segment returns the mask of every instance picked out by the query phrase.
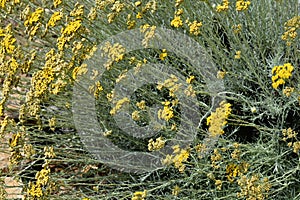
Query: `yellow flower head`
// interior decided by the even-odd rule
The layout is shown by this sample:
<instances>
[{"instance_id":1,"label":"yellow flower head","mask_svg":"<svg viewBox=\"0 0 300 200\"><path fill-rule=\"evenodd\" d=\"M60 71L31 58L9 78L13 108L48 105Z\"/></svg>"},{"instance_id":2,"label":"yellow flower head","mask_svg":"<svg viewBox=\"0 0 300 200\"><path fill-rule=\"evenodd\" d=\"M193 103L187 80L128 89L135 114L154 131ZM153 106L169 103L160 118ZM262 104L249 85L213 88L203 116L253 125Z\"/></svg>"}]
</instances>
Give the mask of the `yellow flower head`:
<instances>
[{"instance_id":1,"label":"yellow flower head","mask_svg":"<svg viewBox=\"0 0 300 200\"><path fill-rule=\"evenodd\" d=\"M175 16L173 20L171 22L171 26L176 27L174 28L178 28L182 26L183 24L183 23L180 16Z\"/></svg>"}]
</instances>

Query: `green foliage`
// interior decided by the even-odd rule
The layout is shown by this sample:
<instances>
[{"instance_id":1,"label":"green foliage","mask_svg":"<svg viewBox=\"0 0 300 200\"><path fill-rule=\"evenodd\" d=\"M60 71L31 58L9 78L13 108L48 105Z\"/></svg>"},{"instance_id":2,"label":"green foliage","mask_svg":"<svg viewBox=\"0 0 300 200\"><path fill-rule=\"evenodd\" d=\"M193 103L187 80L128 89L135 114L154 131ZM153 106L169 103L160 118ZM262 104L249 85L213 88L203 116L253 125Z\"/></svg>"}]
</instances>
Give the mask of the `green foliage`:
<instances>
[{"instance_id":1,"label":"green foliage","mask_svg":"<svg viewBox=\"0 0 300 200\"><path fill-rule=\"evenodd\" d=\"M78 3L71 1L12 1L0 1L0 72L1 92L0 103L1 125L0 135L4 142L0 146L0 153L8 153L10 161L5 169L0 169L0 199L6 195L2 181L4 177L12 176L22 181L24 198L29 199L136 199L146 194L145 199L243 199L249 200L272 199L300 199L299 131L300 107L299 69L300 64L299 15L300 6L298 1L253 0L243 11L236 10L236 1L230 0L228 9L218 10L226 1L184 1L154 0L137 2L131 1L85 1ZM149 152L148 146L149 140L164 137L167 145L179 133L174 126L180 126L183 109L177 97L172 95L172 90L176 90L176 81L153 84L146 84L134 91L128 104L129 116L136 111L141 115L135 122L141 127L149 125L155 117L164 127L151 136L141 139L128 134L119 127L112 113L118 103L113 97L112 92L117 82L131 70L138 70L150 64L169 66L187 79L195 76L194 80L187 84L191 86L188 98L196 98L200 120L190 146L181 146L177 153L175 149L164 156L169 163L164 168L138 174L119 171L95 158L78 134L73 118L74 112L73 87L81 83L79 78L86 78L85 73L97 77L96 72L88 71L90 66L84 65L97 54L96 47L120 32L141 28L145 35L145 48L127 53L122 52L128 47L119 46L113 41L105 46L106 63L99 70L101 76L99 83L90 77L85 81L90 81L90 95L94 96L100 128L106 130L107 138L121 149L133 152ZM225 90L215 95L209 92L205 74L198 73L198 68L206 66L193 66L187 58L165 49L150 49L146 44L151 42L151 27L170 29L186 35L202 46L210 59L217 67L218 72L211 72L223 82ZM278 88L272 87L273 68L288 63L294 67L290 75ZM225 134L220 133L213 147L208 144L208 129L218 123L206 123L208 117L219 112L219 119ZM214 104L220 96L230 104L230 110L218 112ZM146 101L146 108L140 108L137 103ZM176 17L180 17L182 24L174 25ZM157 105L161 110L150 109ZM153 78L158 74L152 71ZM59 13L62 17L54 19ZM164 112L171 118L164 117ZM229 112L229 117L223 112ZM107 154L114 153L107 150Z\"/></svg>"}]
</instances>

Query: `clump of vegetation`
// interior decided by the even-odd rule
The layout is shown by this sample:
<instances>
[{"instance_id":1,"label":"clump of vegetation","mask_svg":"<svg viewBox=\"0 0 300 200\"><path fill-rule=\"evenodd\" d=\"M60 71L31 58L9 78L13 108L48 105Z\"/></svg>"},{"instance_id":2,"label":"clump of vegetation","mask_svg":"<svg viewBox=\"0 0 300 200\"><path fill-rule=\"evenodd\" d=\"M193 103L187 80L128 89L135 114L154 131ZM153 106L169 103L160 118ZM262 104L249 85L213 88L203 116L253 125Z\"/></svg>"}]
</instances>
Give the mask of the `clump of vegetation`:
<instances>
[{"instance_id":1,"label":"clump of vegetation","mask_svg":"<svg viewBox=\"0 0 300 200\"><path fill-rule=\"evenodd\" d=\"M173 0L117 1L113 0L95 1L87 0L80 2L56 0L52 1L0 0L0 79L1 85L0 108L1 123L0 136L5 142L1 144L1 152L9 155L9 163L0 170L0 199L8 198L4 178L10 176L22 182L22 194L25 199L173 199L243 199L252 200L275 199L300 199L299 133L300 105L299 69L300 64L299 15L300 6L298 1L262 0L222 0L207 1ZM153 156L153 160L160 157L159 162L145 163L141 160L131 163L134 155ZM98 138L105 138L111 146L102 146ZM126 167L122 166L122 162L127 160ZM118 41L126 36L126 40Z\"/></svg>"}]
</instances>

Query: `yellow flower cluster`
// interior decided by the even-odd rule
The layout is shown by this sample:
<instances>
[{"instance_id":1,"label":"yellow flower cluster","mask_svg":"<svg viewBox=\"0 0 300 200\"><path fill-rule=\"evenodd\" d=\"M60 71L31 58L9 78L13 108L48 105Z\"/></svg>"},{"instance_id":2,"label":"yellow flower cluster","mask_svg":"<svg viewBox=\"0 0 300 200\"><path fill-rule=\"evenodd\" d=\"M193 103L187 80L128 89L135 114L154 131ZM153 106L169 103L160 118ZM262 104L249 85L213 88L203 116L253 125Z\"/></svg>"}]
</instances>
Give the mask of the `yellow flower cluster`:
<instances>
[{"instance_id":1,"label":"yellow flower cluster","mask_svg":"<svg viewBox=\"0 0 300 200\"><path fill-rule=\"evenodd\" d=\"M238 180L238 184L240 187L241 192L240 192L236 195L240 198L244 198L247 200L263 200L267 198L268 196L268 194L267 194L271 188L271 184L269 183L268 178L263 178L263 180L260 179L258 175L254 175L249 178L245 175L244 175Z\"/></svg>"},{"instance_id":2,"label":"yellow flower cluster","mask_svg":"<svg viewBox=\"0 0 300 200\"><path fill-rule=\"evenodd\" d=\"M22 136L20 132L16 133L15 133L11 136L13 137L9 140L9 144L10 148L14 148L18 146L16 145L20 145L21 138Z\"/></svg>"},{"instance_id":3,"label":"yellow flower cluster","mask_svg":"<svg viewBox=\"0 0 300 200\"><path fill-rule=\"evenodd\" d=\"M134 121L136 121L140 120L140 115L138 110L134 110L136 111L133 111L131 116Z\"/></svg>"},{"instance_id":4,"label":"yellow flower cluster","mask_svg":"<svg viewBox=\"0 0 300 200\"><path fill-rule=\"evenodd\" d=\"M195 76L192 75L190 76L186 79L186 83L190 84L195 80Z\"/></svg>"},{"instance_id":5,"label":"yellow flower cluster","mask_svg":"<svg viewBox=\"0 0 300 200\"><path fill-rule=\"evenodd\" d=\"M236 53L234 57L236 59L240 59L241 57L241 51L236 51Z\"/></svg>"},{"instance_id":6,"label":"yellow flower cluster","mask_svg":"<svg viewBox=\"0 0 300 200\"><path fill-rule=\"evenodd\" d=\"M85 64L80 65L82 66L78 66L73 69L72 73L72 77L75 81L77 78L77 77L86 73L87 73L88 69L87 71L87 65Z\"/></svg>"},{"instance_id":7,"label":"yellow flower cluster","mask_svg":"<svg viewBox=\"0 0 300 200\"><path fill-rule=\"evenodd\" d=\"M50 129L53 131L55 130L56 119L57 118L53 117L52 118L48 120Z\"/></svg>"},{"instance_id":8,"label":"yellow flower cluster","mask_svg":"<svg viewBox=\"0 0 300 200\"><path fill-rule=\"evenodd\" d=\"M193 87L192 85L188 85L188 86L185 90L184 92L187 96L196 97L196 92Z\"/></svg>"},{"instance_id":9,"label":"yellow flower cluster","mask_svg":"<svg viewBox=\"0 0 300 200\"><path fill-rule=\"evenodd\" d=\"M36 180L33 182L29 182L26 192L26 197L28 196L32 198L33 199L37 199L41 197L47 197L47 196L54 188L55 183L54 182L50 182L50 179L49 174L50 176L49 160L46 158L52 158L56 157L53 147L48 147L47 145L44 149L44 156L45 154L44 160L44 164L42 165L43 169L42 169L36 173L35 178Z\"/></svg>"},{"instance_id":10,"label":"yellow flower cluster","mask_svg":"<svg viewBox=\"0 0 300 200\"><path fill-rule=\"evenodd\" d=\"M179 7L184 1L185 0L176 0L176 2L175 7Z\"/></svg>"},{"instance_id":11,"label":"yellow flower cluster","mask_svg":"<svg viewBox=\"0 0 300 200\"><path fill-rule=\"evenodd\" d=\"M32 144L27 144L25 143L23 147L25 159L26 158L30 160L32 160L32 156L36 154L36 152Z\"/></svg>"},{"instance_id":12,"label":"yellow flower cluster","mask_svg":"<svg viewBox=\"0 0 300 200\"><path fill-rule=\"evenodd\" d=\"M113 2L110 8L112 12L107 15L108 22L111 23L114 21L114 20L124 8L125 6L125 4L120 2L121 1L113 1Z\"/></svg>"},{"instance_id":13,"label":"yellow flower cluster","mask_svg":"<svg viewBox=\"0 0 300 200\"><path fill-rule=\"evenodd\" d=\"M147 190L143 190L145 191L138 191L134 192L133 197L132 196L131 200L145 200L145 199L147 196Z\"/></svg>"},{"instance_id":14,"label":"yellow flower cluster","mask_svg":"<svg viewBox=\"0 0 300 200\"><path fill-rule=\"evenodd\" d=\"M176 154L174 155L167 155L165 159L161 162L165 165L169 165L173 163L174 163L175 168L177 168L181 173L183 172L185 168L185 164L182 162L186 162L189 157L190 154L188 149L181 149L179 145L175 145L177 146L173 146L173 154Z\"/></svg>"},{"instance_id":15,"label":"yellow flower cluster","mask_svg":"<svg viewBox=\"0 0 300 200\"><path fill-rule=\"evenodd\" d=\"M118 101L117 102L115 106L116 107L114 107L110 110L110 114L113 115L114 115L120 110L123 105L130 102L130 101L127 97L123 97L125 98L121 99Z\"/></svg>"},{"instance_id":16,"label":"yellow flower cluster","mask_svg":"<svg viewBox=\"0 0 300 200\"><path fill-rule=\"evenodd\" d=\"M55 154L53 146L49 147L48 146L44 147L44 155L46 160L47 158L52 159L56 157L56 154Z\"/></svg>"},{"instance_id":17,"label":"yellow flower cluster","mask_svg":"<svg viewBox=\"0 0 300 200\"><path fill-rule=\"evenodd\" d=\"M283 89L283 93L286 97L290 97L294 91L294 88L292 87L286 87Z\"/></svg>"},{"instance_id":18,"label":"yellow flower cluster","mask_svg":"<svg viewBox=\"0 0 300 200\"><path fill-rule=\"evenodd\" d=\"M36 183L31 182L29 183L29 187L27 190L27 194L32 197L35 198L39 198L43 196L44 195L43 188L44 187L48 184L49 178L50 170L48 166L49 165L45 165L43 169L42 170L37 172L35 177L36 181Z\"/></svg>"},{"instance_id":19,"label":"yellow flower cluster","mask_svg":"<svg viewBox=\"0 0 300 200\"><path fill-rule=\"evenodd\" d=\"M239 11L244 11L248 10L249 7L251 3L250 1L238 0L237 0L236 5L236 10Z\"/></svg>"},{"instance_id":20,"label":"yellow flower cluster","mask_svg":"<svg viewBox=\"0 0 300 200\"><path fill-rule=\"evenodd\" d=\"M15 48L14 42L15 44L16 40L13 36L11 32L11 25L8 25L5 29L1 29L0 27L0 54L1 56L6 53L11 54L12 54Z\"/></svg>"},{"instance_id":21,"label":"yellow flower cluster","mask_svg":"<svg viewBox=\"0 0 300 200\"><path fill-rule=\"evenodd\" d=\"M9 158L10 166L16 165L19 164L19 163L23 157L23 155L21 153L22 144L24 143L24 139L23 137L24 133L19 132L12 134L12 138L9 139L9 143L10 151L11 153Z\"/></svg>"},{"instance_id":22,"label":"yellow flower cluster","mask_svg":"<svg viewBox=\"0 0 300 200\"><path fill-rule=\"evenodd\" d=\"M167 101L161 103L164 105L164 108L159 110L158 113L158 117L159 119L163 119L167 121L168 121L172 118L174 117L174 112L173 107L177 105L179 103L176 101L171 101L173 102Z\"/></svg>"},{"instance_id":23,"label":"yellow flower cluster","mask_svg":"<svg viewBox=\"0 0 300 200\"><path fill-rule=\"evenodd\" d=\"M213 155L211 157L211 161L212 165L211 163L212 168L217 169L221 168L219 167L221 166L217 163L222 160L222 156L217 148L215 150L214 148Z\"/></svg>"},{"instance_id":24,"label":"yellow flower cluster","mask_svg":"<svg viewBox=\"0 0 300 200\"><path fill-rule=\"evenodd\" d=\"M178 196L178 195L180 192L180 187L178 185L174 185L176 186L172 189L172 195L174 196Z\"/></svg>"},{"instance_id":25,"label":"yellow flower cluster","mask_svg":"<svg viewBox=\"0 0 300 200\"><path fill-rule=\"evenodd\" d=\"M217 78L220 79L224 79L225 75L226 75L226 71L221 70L223 71L219 70L217 73Z\"/></svg>"},{"instance_id":26,"label":"yellow flower cluster","mask_svg":"<svg viewBox=\"0 0 300 200\"><path fill-rule=\"evenodd\" d=\"M35 98L39 98L43 96L49 88L49 86L55 78L55 74L59 72L63 68L65 64L61 59L61 55L57 54L54 49L51 49L46 55L46 61L42 70L36 72L33 76L31 83L31 88L29 93L27 93L27 102L29 102L33 97Z\"/></svg>"},{"instance_id":27,"label":"yellow flower cluster","mask_svg":"<svg viewBox=\"0 0 300 200\"><path fill-rule=\"evenodd\" d=\"M218 190L221 190L222 186L222 181L218 179L219 180L215 180L215 185Z\"/></svg>"},{"instance_id":28,"label":"yellow flower cluster","mask_svg":"<svg viewBox=\"0 0 300 200\"><path fill-rule=\"evenodd\" d=\"M152 139L149 140L148 145L148 150L151 151L155 151L159 150L165 146L165 139L164 141L162 137L157 137L155 141Z\"/></svg>"},{"instance_id":29,"label":"yellow flower cluster","mask_svg":"<svg viewBox=\"0 0 300 200\"><path fill-rule=\"evenodd\" d=\"M283 140L288 142L288 147L293 147L293 152L299 154L300 148L300 142L297 137L298 133L294 131L290 128L286 129L283 129L282 131L283 137L284 135Z\"/></svg>"},{"instance_id":30,"label":"yellow flower cluster","mask_svg":"<svg viewBox=\"0 0 300 200\"><path fill-rule=\"evenodd\" d=\"M54 8L57 8L62 2L62 0L53 0L53 4Z\"/></svg>"},{"instance_id":31,"label":"yellow flower cluster","mask_svg":"<svg viewBox=\"0 0 300 200\"><path fill-rule=\"evenodd\" d=\"M128 31L129 30L135 27L136 23L136 21L132 19L131 18L131 14L128 14L127 17L127 22L126 23Z\"/></svg>"},{"instance_id":32,"label":"yellow flower cluster","mask_svg":"<svg viewBox=\"0 0 300 200\"><path fill-rule=\"evenodd\" d=\"M115 96L115 91L113 90L109 93L107 93L106 97L109 102L111 102Z\"/></svg>"},{"instance_id":33,"label":"yellow flower cluster","mask_svg":"<svg viewBox=\"0 0 300 200\"><path fill-rule=\"evenodd\" d=\"M54 27L55 26L57 22L61 20L63 16L62 12L54 12L50 18L47 24L47 26L52 27Z\"/></svg>"},{"instance_id":34,"label":"yellow flower cluster","mask_svg":"<svg viewBox=\"0 0 300 200\"><path fill-rule=\"evenodd\" d=\"M238 25L233 25L232 27L234 34L239 34L242 30L242 25L240 24L236 24Z\"/></svg>"},{"instance_id":35,"label":"yellow flower cluster","mask_svg":"<svg viewBox=\"0 0 300 200\"><path fill-rule=\"evenodd\" d=\"M195 20L196 21L190 22L188 22L189 30L190 34L192 34L196 36L198 36L200 33L200 27L202 27L202 22L199 22Z\"/></svg>"},{"instance_id":36,"label":"yellow flower cluster","mask_svg":"<svg viewBox=\"0 0 300 200\"><path fill-rule=\"evenodd\" d=\"M167 56L168 55L166 49L163 49L161 54L160 52L159 58L162 60L166 60L165 59Z\"/></svg>"},{"instance_id":37,"label":"yellow flower cluster","mask_svg":"<svg viewBox=\"0 0 300 200\"><path fill-rule=\"evenodd\" d=\"M143 99L142 101L136 103L136 105L139 109L144 110L146 107L146 103Z\"/></svg>"},{"instance_id":38,"label":"yellow flower cluster","mask_svg":"<svg viewBox=\"0 0 300 200\"><path fill-rule=\"evenodd\" d=\"M283 65L281 65L273 67L272 72L273 76L272 77L272 86L275 90L276 89L281 85L285 84L285 79L289 79L292 75L294 68L291 64L292 63L286 63Z\"/></svg>"},{"instance_id":39,"label":"yellow flower cluster","mask_svg":"<svg viewBox=\"0 0 300 200\"><path fill-rule=\"evenodd\" d=\"M229 1L227 0L223 0L223 1L222 5L217 5L216 10L217 12L221 12L226 11L229 9Z\"/></svg>"},{"instance_id":40,"label":"yellow flower cluster","mask_svg":"<svg viewBox=\"0 0 300 200\"><path fill-rule=\"evenodd\" d=\"M282 40L286 41L286 43L289 47L291 45L293 40L297 37L297 31L300 27L300 16L296 16L290 19L284 24L285 28L284 27L285 31L284 34L281 36Z\"/></svg>"},{"instance_id":41,"label":"yellow flower cluster","mask_svg":"<svg viewBox=\"0 0 300 200\"><path fill-rule=\"evenodd\" d=\"M158 90L162 90L163 87L167 88L168 90L169 88L169 94L171 97L175 97L175 92L178 91L181 86L181 82L180 84L176 83L178 82L178 78L174 75L172 74L171 73L170 78L166 79L163 83L159 82L158 81L157 88Z\"/></svg>"},{"instance_id":42,"label":"yellow flower cluster","mask_svg":"<svg viewBox=\"0 0 300 200\"><path fill-rule=\"evenodd\" d=\"M25 26L30 26L39 21L42 16L42 15L44 11L44 9L42 8L38 8L28 16L26 21L24 23Z\"/></svg>"},{"instance_id":43,"label":"yellow flower cluster","mask_svg":"<svg viewBox=\"0 0 300 200\"><path fill-rule=\"evenodd\" d=\"M243 162L240 164L231 163L226 166L226 176L229 182L233 183L235 178L235 177L243 175L245 173L247 173L249 167L249 163Z\"/></svg>"},{"instance_id":44,"label":"yellow flower cluster","mask_svg":"<svg viewBox=\"0 0 300 200\"><path fill-rule=\"evenodd\" d=\"M182 26L183 24L183 20L182 22L181 16L174 16L174 18L171 22L171 26L176 27L174 28L178 28Z\"/></svg>"},{"instance_id":45,"label":"yellow flower cluster","mask_svg":"<svg viewBox=\"0 0 300 200\"><path fill-rule=\"evenodd\" d=\"M66 44L72 40L75 36L76 32L82 27L83 9L83 5L81 5L77 3L75 6L75 8L69 14L72 18L67 24L66 26L61 28L61 34L59 38L58 36L57 42L57 46L60 51L63 51L66 46L67 46ZM55 18L58 19L58 16Z\"/></svg>"},{"instance_id":46,"label":"yellow flower cluster","mask_svg":"<svg viewBox=\"0 0 300 200\"><path fill-rule=\"evenodd\" d=\"M108 59L104 65L107 70L111 69L112 66L114 62L118 62L122 60L124 57L124 56L126 49L121 44L117 43L113 44L113 46L110 42L106 42L104 46L100 49L104 52L102 55L103 56L107 56Z\"/></svg>"},{"instance_id":47,"label":"yellow flower cluster","mask_svg":"<svg viewBox=\"0 0 300 200\"><path fill-rule=\"evenodd\" d=\"M81 26L82 21L80 20L82 19L76 19L78 20L71 21L70 24L69 22L65 28L61 30L61 32L63 35L67 35L67 36L71 35L71 34L76 32Z\"/></svg>"},{"instance_id":48,"label":"yellow flower cluster","mask_svg":"<svg viewBox=\"0 0 300 200\"><path fill-rule=\"evenodd\" d=\"M150 26L149 24L145 24L145 25L140 26L140 30L142 34L143 33L145 34L143 40L142 39L142 44L145 48L148 47L148 44L150 40L151 39L153 38L155 34L156 26Z\"/></svg>"},{"instance_id":49,"label":"yellow flower cluster","mask_svg":"<svg viewBox=\"0 0 300 200\"><path fill-rule=\"evenodd\" d=\"M120 2L121 1L117 1L105 0L101 1L97 0L96 3L97 9L103 10L108 7L109 7L112 12L107 15L107 19L109 23L112 23L114 20L124 8L125 6L125 4Z\"/></svg>"},{"instance_id":50,"label":"yellow flower cluster","mask_svg":"<svg viewBox=\"0 0 300 200\"><path fill-rule=\"evenodd\" d=\"M211 114L207 119L207 125L209 125L209 130L208 130L211 135L211 137L215 137L224 134L223 128L227 123L227 121L226 121L231 112L231 104L224 101L222 101L216 111Z\"/></svg>"},{"instance_id":51,"label":"yellow flower cluster","mask_svg":"<svg viewBox=\"0 0 300 200\"><path fill-rule=\"evenodd\" d=\"M151 13L154 13L157 9L157 2L155 0L151 0L144 5L146 6L141 6L142 4L142 2L140 1L135 2L134 4L136 8L140 8L137 10L139 10L136 16L137 19L142 19L144 14L146 14L147 11L151 11Z\"/></svg>"}]
</instances>

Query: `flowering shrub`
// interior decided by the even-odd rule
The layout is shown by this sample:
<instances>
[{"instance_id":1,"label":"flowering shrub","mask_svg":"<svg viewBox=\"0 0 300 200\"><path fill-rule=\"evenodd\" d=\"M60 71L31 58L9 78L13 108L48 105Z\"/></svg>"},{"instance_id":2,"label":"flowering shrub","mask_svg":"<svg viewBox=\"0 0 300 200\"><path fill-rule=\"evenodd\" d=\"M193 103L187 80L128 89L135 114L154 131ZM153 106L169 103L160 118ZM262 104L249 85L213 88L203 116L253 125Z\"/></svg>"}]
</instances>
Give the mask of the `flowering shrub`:
<instances>
[{"instance_id":1,"label":"flowering shrub","mask_svg":"<svg viewBox=\"0 0 300 200\"><path fill-rule=\"evenodd\" d=\"M245 199L249 200L276 199L300 199L299 152L300 148L299 135L300 104L299 75L300 55L299 24L299 1L262 0L258 1L226 0L201 1L181 0L160 0L130 1L100 0L79 2L56 0L52 1L2 0L0 4L0 115L1 119L0 138L0 152L8 157L8 161L0 165L0 200L9 197L5 177L11 176L22 182L22 196L26 199L222 199ZM153 159L159 156L164 157L160 161L163 167L138 174L125 172L95 158L79 136L72 116L76 103L73 99L73 87L81 84L80 80L88 77L87 93L95 99L96 113L99 123L91 126L100 126L105 132L96 136L105 138L122 150L129 150L128 159L139 152L153 153ZM208 66L196 49L192 49L196 55L181 56L165 48L157 49L151 48L157 32L162 27L188 37L207 51L207 55L217 67L216 71L199 73L199 68ZM156 83L142 85L128 97L117 96L119 91L126 91L114 86L130 78L137 79L149 66L150 62L163 69L170 65L178 74L165 73L162 77L150 70ZM106 39L122 32L137 29L142 36L140 45L145 48L127 52L131 45L125 46L112 39L109 43ZM184 109L196 112L200 117L196 127L191 128L195 136L187 146L175 135L185 136L193 125L193 116L184 119ZM128 124L132 121L140 127L151 127L151 136L129 135L126 130L136 129ZM98 70L90 70L89 61L98 56L99 51L104 63ZM224 91L213 93L210 89L219 79L224 85ZM111 162L120 159L119 150L107 148L106 155L116 155ZM189 106L184 104L182 97L198 101ZM200 66L192 66L188 56L198 61ZM125 118L116 118L124 113L125 108L128 112ZM218 79L209 82L210 73ZM118 120L124 122L122 128L116 125ZM169 37L164 37L161 43L168 42ZM129 41L136 39L132 36Z\"/></svg>"}]
</instances>

